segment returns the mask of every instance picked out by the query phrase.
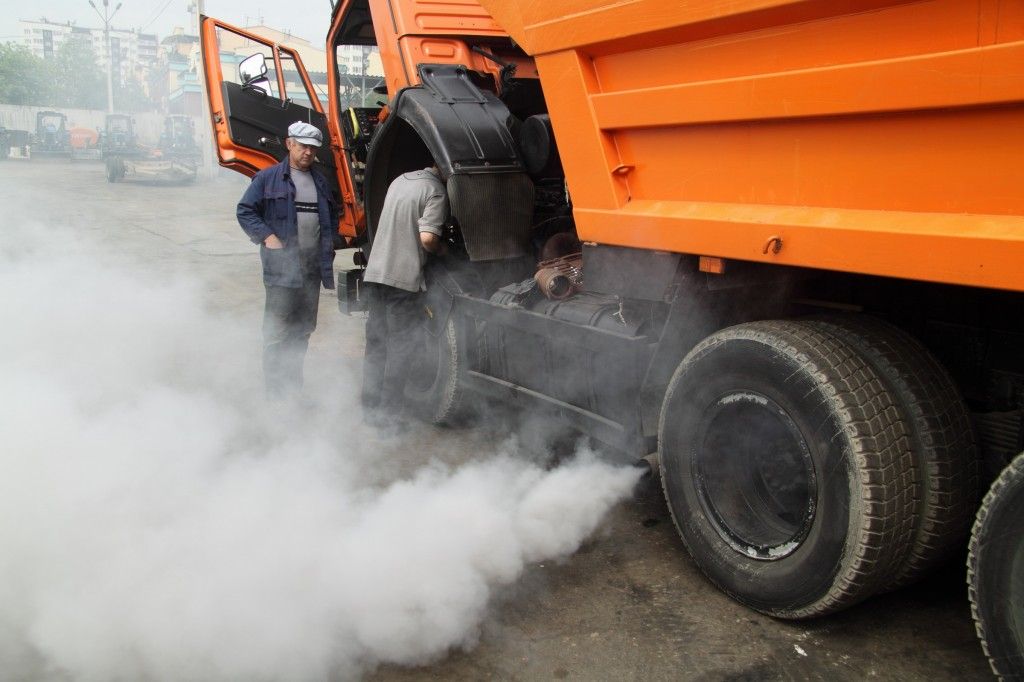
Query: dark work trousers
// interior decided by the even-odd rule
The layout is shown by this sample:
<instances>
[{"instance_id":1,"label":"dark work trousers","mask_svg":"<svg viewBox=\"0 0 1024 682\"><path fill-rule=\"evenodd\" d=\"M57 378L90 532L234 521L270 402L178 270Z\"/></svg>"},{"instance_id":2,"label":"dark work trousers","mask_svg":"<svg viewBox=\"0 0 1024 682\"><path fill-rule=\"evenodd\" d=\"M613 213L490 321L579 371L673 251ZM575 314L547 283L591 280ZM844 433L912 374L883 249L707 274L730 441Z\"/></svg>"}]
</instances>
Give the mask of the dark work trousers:
<instances>
[{"instance_id":1,"label":"dark work trousers","mask_svg":"<svg viewBox=\"0 0 1024 682\"><path fill-rule=\"evenodd\" d=\"M365 410L378 410L392 415L400 412L403 406L405 385L419 341L423 314L421 294L407 291L378 283L366 283L368 310L368 316L366 325L362 401Z\"/></svg>"},{"instance_id":2,"label":"dark work trousers","mask_svg":"<svg viewBox=\"0 0 1024 682\"><path fill-rule=\"evenodd\" d=\"M298 392L303 385L303 365L309 339L316 326L321 281L318 274L303 274L303 286L294 288L288 287L265 285L266 295L263 329L264 342L263 365L265 384L268 397L279 398Z\"/></svg>"}]
</instances>

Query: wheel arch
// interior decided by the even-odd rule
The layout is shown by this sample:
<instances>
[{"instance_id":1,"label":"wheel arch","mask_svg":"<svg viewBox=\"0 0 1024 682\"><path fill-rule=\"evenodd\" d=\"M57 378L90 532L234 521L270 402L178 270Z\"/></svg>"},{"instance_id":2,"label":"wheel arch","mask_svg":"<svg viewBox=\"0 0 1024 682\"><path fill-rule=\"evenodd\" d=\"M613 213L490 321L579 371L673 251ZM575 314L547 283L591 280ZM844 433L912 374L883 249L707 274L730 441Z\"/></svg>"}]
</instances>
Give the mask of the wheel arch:
<instances>
[{"instance_id":1,"label":"wheel arch","mask_svg":"<svg viewBox=\"0 0 1024 682\"><path fill-rule=\"evenodd\" d=\"M533 186L521 161L510 125L515 119L501 100L491 93L477 87L470 72L465 67L448 65L420 65L422 84L399 91L392 102L392 112L375 135L367 161L365 192L368 243L372 242L391 181L403 173L435 164L447 186L454 222L462 227L470 257L475 261L521 256L526 252L533 204Z\"/></svg>"}]
</instances>

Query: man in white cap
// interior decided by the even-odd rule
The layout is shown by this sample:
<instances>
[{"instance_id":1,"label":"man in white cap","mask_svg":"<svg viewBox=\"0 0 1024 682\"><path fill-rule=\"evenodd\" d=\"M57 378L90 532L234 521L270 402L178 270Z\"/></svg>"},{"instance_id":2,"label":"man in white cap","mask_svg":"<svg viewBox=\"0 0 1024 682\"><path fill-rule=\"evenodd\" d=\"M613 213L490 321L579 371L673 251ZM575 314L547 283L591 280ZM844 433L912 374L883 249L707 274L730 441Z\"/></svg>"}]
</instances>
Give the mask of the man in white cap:
<instances>
[{"instance_id":1,"label":"man in white cap","mask_svg":"<svg viewBox=\"0 0 1024 682\"><path fill-rule=\"evenodd\" d=\"M287 397L302 388L303 364L310 336L316 326L320 285L333 290L334 235L338 225L337 204L323 175L312 168L316 153L322 144L322 132L310 123L296 122L289 126L285 144L288 154L282 162L257 173L237 206L237 218L243 230L260 249L266 295L263 329L264 341L263 366L267 395L272 398Z\"/></svg>"}]
</instances>

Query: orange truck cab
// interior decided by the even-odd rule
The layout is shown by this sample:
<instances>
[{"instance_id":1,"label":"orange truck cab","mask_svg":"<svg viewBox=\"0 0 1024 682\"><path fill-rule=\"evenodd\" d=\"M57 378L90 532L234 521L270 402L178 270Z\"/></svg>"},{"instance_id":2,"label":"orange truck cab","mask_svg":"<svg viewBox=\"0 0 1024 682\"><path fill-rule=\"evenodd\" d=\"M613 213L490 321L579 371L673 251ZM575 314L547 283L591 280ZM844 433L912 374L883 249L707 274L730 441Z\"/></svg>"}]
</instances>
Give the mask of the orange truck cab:
<instances>
[{"instance_id":1,"label":"orange truck cab","mask_svg":"<svg viewBox=\"0 0 1024 682\"><path fill-rule=\"evenodd\" d=\"M658 453L668 503L686 547L710 579L743 603L773 616L797 618L827 614L917 579L964 547L980 490L1024 445L1024 5L993 0L693 0L527 2L522 0L341 0L334 9L327 35L326 89L316 90L294 50L205 17L203 43L213 125L221 163L250 174L282 157L285 126L299 117L320 127L332 144L317 158L345 207L338 240L368 251L388 184L402 172L436 163L447 185L452 212L450 256L429 262L424 325L432 359L414 372L406 392L410 402L429 420L452 421L478 393L539 409L629 457ZM236 78L240 40L261 56ZM359 272L343 273L338 295L352 298Z\"/></svg>"}]
</instances>

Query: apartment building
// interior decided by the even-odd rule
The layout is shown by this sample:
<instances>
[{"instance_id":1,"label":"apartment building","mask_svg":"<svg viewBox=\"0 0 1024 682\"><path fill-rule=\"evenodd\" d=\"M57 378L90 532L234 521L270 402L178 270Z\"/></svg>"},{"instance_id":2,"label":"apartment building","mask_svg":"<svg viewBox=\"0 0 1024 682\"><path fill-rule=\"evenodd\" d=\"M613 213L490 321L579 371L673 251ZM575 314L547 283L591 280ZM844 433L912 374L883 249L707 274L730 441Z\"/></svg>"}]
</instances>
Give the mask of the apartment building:
<instances>
[{"instance_id":1,"label":"apartment building","mask_svg":"<svg viewBox=\"0 0 1024 682\"><path fill-rule=\"evenodd\" d=\"M99 66L105 70L109 54L104 45L105 38L103 29L80 26L70 22L56 22L42 18L38 20L19 20L19 28L22 44L29 48L37 57L53 58L62 43L71 38L87 39L93 46ZM158 40L156 34L144 33L135 30L110 28L110 52L115 80L122 83L131 76L142 80L157 61L158 51Z\"/></svg>"}]
</instances>

